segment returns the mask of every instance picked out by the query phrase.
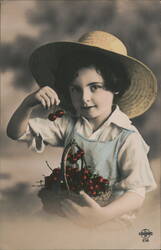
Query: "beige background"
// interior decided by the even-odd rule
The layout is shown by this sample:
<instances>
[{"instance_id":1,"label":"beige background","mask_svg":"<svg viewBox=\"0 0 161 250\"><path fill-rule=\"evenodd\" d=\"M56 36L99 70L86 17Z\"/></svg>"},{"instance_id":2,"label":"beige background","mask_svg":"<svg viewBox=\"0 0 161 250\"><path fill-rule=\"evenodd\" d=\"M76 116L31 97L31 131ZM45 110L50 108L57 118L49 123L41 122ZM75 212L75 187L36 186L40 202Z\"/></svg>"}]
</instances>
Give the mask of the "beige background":
<instances>
[{"instance_id":1,"label":"beige background","mask_svg":"<svg viewBox=\"0 0 161 250\"><path fill-rule=\"evenodd\" d=\"M1 154L0 181L0 200L1 204L0 211L1 218L0 233L0 250L34 249L38 250L53 249L152 249L160 249L160 157L160 127L161 122L160 113L160 103L159 99L160 91L156 102L146 114L141 117L133 120L151 147L151 152L149 156L153 172L158 185L157 189L147 195L144 205L139 212L132 232L112 232L106 228L102 228L95 230L82 229L69 223L63 221L56 218L36 217L35 213L41 209L41 203L37 196L38 187L31 187L46 175L51 172L44 163L47 159L51 166L56 167L59 163L62 149L47 148L43 154L37 154L28 150L26 145L10 140L6 135L6 129L7 123L13 112L25 96L37 87L28 69L27 62L29 54L39 45L47 42L63 40L75 40L83 33L90 30L94 30L98 29L111 32L119 36L127 45L129 54L141 60L151 68L157 76L159 85L160 85L160 75L159 71L161 62L160 53L160 35L159 31L160 19L160 6L159 1L134 1L132 0L108 1L25 1L1 1L1 40L2 44L1 81ZM153 235L148 243L143 243L138 233L145 228L151 229Z\"/></svg>"}]
</instances>

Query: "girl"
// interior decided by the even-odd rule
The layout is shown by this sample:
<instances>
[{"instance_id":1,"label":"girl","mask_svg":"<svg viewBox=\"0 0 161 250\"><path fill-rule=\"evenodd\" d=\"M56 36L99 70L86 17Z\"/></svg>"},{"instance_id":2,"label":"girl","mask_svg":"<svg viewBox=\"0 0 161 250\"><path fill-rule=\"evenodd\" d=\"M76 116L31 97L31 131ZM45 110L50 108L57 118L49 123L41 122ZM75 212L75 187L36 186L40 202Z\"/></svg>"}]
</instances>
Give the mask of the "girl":
<instances>
[{"instance_id":1,"label":"girl","mask_svg":"<svg viewBox=\"0 0 161 250\"><path fill-rule=\"evenodd\" d=\"M83 225L96 226L115 219L127 221L133 218L136 210L140 208L143 203L145 196L145 192L155 189L156 185L148 162L147 155L149 148L129 119L142 114L150 107L154 100L156 95L156 80L152 72L145 65L133 58L127 56L126 48L122 42L114 36L105 32L97 31L86 33L77 43L67 42L61 42L49 44L41 47L34 52L30 60L31 69L34 76L40 85L40 89L26 97L13 115L8 125L7 132L9 137L15 140L22 140L27 142L31 148L38 152L42 152L47 144L54 146L65 146L73 137L79 146L84 150L87 164L91 166L93 171L110 180L113 192L110 202L107 206L101 207L84 192L79 193L86 202L86 206L82 207L70 200L61 201L60 208L65 216L73 221ZM61 99L61 105L66 109L66 114L52 122L48 120L48 115L54 107L60 103Z\"/></svg>"}]
</instances>

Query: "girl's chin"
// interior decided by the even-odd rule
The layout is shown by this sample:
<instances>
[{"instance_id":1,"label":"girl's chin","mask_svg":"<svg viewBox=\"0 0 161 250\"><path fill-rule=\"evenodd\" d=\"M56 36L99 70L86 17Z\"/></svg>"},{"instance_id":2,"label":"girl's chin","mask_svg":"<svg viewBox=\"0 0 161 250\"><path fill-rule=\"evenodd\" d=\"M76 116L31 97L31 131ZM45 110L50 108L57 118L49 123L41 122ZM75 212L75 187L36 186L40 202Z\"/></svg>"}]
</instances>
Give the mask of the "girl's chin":
<instances>
[{"instance_id":1,"label":"girl's chin","mask_svg":"<svg viewBox=\"0 0 161 250\"><path fill-rule=\"evenodd\" d=\"M105 112L100 113L96 112L81 112L80 115L81 116L85 117L87 120L99 120L100 122L104 122L109 116L111 114L110 110L108 113L107 111Z\"/></svg>"},{"instance_id":2,"label":"girl's chin","mask_svg":"<svg viewBox=\"0 0 161 250\"><path fill-rule=\"evenodd\" d=\"M88 120L93 120L98 118L99 116L100 115L89 114L82 112L81 115L82 116L86 118Z\"/></svg>"}]
</instances>

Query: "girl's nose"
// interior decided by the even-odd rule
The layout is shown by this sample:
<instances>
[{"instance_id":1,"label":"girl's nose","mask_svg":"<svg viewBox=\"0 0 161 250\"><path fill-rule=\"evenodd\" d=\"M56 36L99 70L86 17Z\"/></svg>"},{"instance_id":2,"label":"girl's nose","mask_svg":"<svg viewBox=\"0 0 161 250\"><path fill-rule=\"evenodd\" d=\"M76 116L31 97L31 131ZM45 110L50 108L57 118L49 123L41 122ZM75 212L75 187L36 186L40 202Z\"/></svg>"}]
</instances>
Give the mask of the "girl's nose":
<instances>
[{"instance_id":1,"label":"girl's nose","mask_svg":"<svg viewBox=\"0 0 161 250\"><path fill-rule=\"evenodd\" d=\"M82 99L83 103L89 102L90 100L90 93L87 91L82 91Z\"/></svg>"}]
</instances>

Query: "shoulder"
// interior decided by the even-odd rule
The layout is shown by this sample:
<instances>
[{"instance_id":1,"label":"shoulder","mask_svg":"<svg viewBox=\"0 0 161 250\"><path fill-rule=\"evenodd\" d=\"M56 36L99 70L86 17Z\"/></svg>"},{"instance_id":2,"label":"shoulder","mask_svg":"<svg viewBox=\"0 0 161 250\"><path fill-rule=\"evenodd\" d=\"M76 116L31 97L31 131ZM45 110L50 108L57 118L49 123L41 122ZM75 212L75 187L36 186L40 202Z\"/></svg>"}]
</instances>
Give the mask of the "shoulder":
<instances>
[{"instance_id":1,"label":"shoulder","mask_svg":"<svg viewBox=\"0 0 161 250\"><path fill-rule=\"evenodd\" d=\"M115 110L114 110L105 124L106 128L108 128L108 131L110 135L110 139L112 140L121 136L122 139L129 134L133 133L136 130L134 126L133 126L131 121L126 114L125 114L120 110L118 106L116 106Z\"/></svg>"},{"instance_id":2,"label":"shoulder","mask_svg":"<svg viewBox=\"0 0 161 250\"><path fill-rule=\"evenodd\" d=\"M124 113L120 110L118 106L116 106L115 110L114 110L109 118L109 123L113 124L113 126L118 128L132 131L136 129L135 128L132 124L132 122L125 113Z\"/></svg>"},{"instance_id":3,"label":"shoulder","mask_svg":"<svg viewBox=\"0 0 161 250\"><path fill-rule=\"evenodd\" d=\"M115 134L119 135L122 134L122 139L127 145L132 146L139 147L139 146L143 147L146 152L150 151L149 150L149 147L144 140L137 128L133 125L131 120L129 119L127 115L120 110L118 106L117 106L111 117L111 124L110 124Z\"/></svg>"}]
</instances>

